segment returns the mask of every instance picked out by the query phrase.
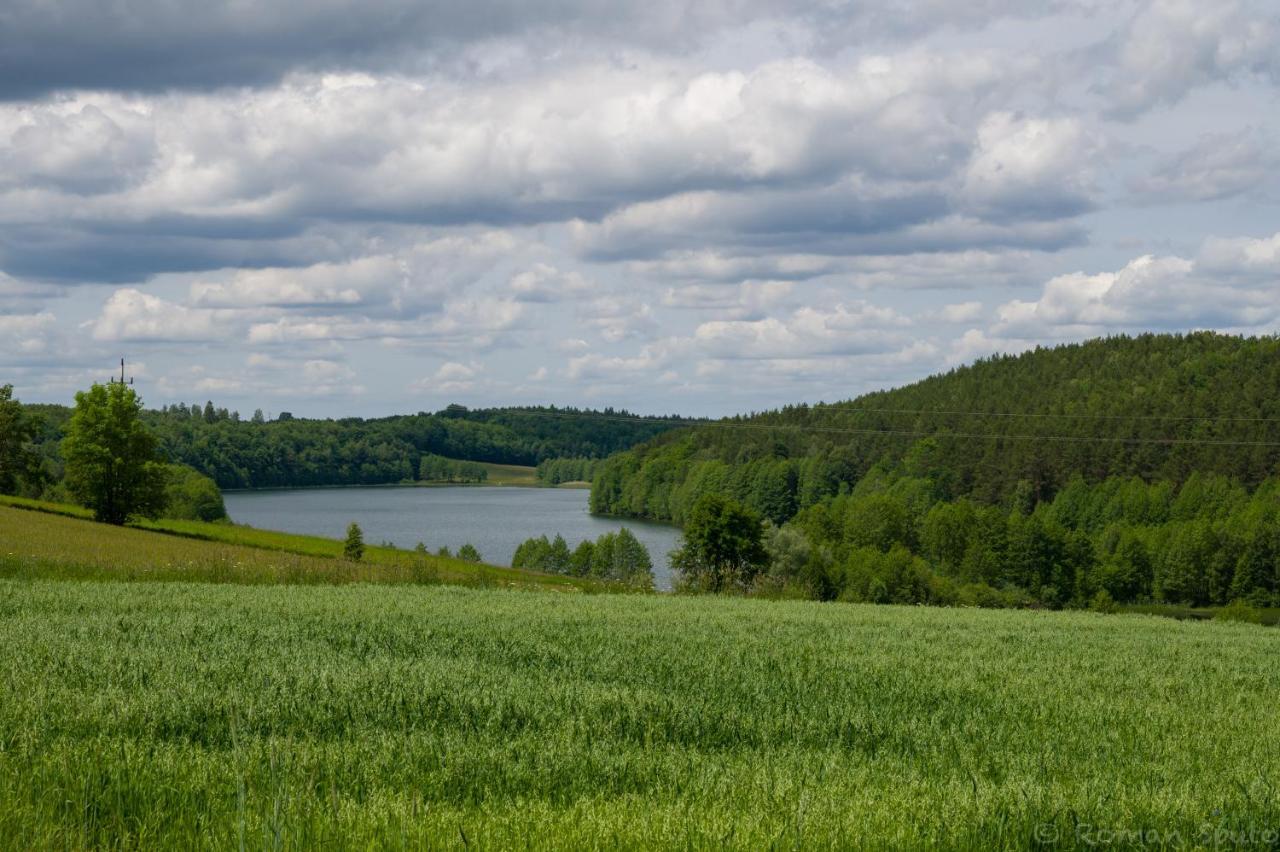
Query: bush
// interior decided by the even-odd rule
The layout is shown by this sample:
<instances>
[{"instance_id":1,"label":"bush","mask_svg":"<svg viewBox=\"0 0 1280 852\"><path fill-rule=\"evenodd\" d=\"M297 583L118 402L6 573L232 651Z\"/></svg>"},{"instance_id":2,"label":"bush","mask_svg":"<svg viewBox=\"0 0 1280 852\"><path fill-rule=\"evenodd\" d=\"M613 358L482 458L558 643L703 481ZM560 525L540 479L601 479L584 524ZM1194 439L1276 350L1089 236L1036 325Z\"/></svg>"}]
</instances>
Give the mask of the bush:
<instances>
[{"instance_id":1,"label":"bush","mask_svg":"<svg viewBox=\"0 0 1280 852\"><path fill-rule=\"evenodd\" d=\"M466 543L459 548L457 554L457 558L465 562L478 563L482 561L482 557L476 548L471 543Z\"/></svg>"},{"instance_id":2,"label":"bush","mask_svg":"<svg viewBox=\"0 0 1280 852\"><path fill-rule=\"evenodd\" d=\"M1118 605L1106 589L1102 589L1094 596L1089 605L1091 611L1102 613L1114 613L1118 611Z\"/></svg>"},{"instance_id":3,"label":"bush","mask_svg":"<svg viewBox=\"0 0 1280 852\"><path fill-rule=\"evenodd\" d=\"M222 495L212 479L185 465L166 465L166 479L164 493L165 508L162 513L166 518L212 522L226 519L227 515Z\"/></svg>"},{"instance_id":4,"label":"bush","mask_svg":"<svg viewBox=\"0 0 1280 852\"><path fill-rule=\"evenodd\" d=\"M1219 608L1214 615L1214 620L1225 621L1231 621L1254 624L1263 624L1263 612L1242 599L1237 599L1226 606Z\"/></svg>"}]
</instances>

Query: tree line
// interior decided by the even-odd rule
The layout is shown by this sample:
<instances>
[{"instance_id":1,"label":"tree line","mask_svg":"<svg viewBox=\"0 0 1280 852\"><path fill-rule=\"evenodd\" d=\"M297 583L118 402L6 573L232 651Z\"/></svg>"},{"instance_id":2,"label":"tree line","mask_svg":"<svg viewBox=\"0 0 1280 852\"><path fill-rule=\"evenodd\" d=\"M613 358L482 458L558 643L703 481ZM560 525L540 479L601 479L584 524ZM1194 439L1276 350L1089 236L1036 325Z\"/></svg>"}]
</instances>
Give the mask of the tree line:
<instances>
[{"instance_id":1,"label":"tree line","mask_svg":"<svg viewBox=\"0 0 1280 852\"><path fill-rule=\"evenodd\" d=\"M226 519L222 494L212 480L186 465L169 463L158 450L156 434L141 420L141 402L132 388L118 383L94 386L76 395L76 404L53 429L45 418L14 400L11 385L0 386L0 492L76 503L89 507L98 520L119 525L134 517L154 517L162 514L169 518L214 521Z\"/></svg>"},{"instance_id":2,"label":"tree line","mask_svg":"<svg viewBox=\"0 0 1280 852\"><path fill-rule=\"evenodd\" d=\"M652 561L647 549L630 530L623 528L617 531L604 534L593 541L585 540L571 551L562 535L557 534L551 541L545 535L528 539L519 545L512 559L512 567L558 574L592 578L621 583L637 589L652 590L654 581Z\"/></svg>"},{"instance_id":3,"label":"tree line","mask_svg":"<svg viewBox=\"0 0 1280 852\"><path fill-rule=\"evenodd\" d=\"M433 457L482 462L528 465L559 457L602 457L653 437L685 421L668 418L645 418L612 409L600 411L557 407L471 410L455 405L438 412L370 419L352 418L321 420L298 418L286 412L269 421L259 410L247 419L209 401L202 404L179 404L142 412L142 419L157 437L161 453L171 461L188 466L210 477L221 489L398 483L434 478L423 471L423 463L436 464ZM72 411L64 406L40 405L26 407L32 416L42 421L34 438L35 450L54 478L60 476L60 434Z\"/></svg>"}]
</instances>

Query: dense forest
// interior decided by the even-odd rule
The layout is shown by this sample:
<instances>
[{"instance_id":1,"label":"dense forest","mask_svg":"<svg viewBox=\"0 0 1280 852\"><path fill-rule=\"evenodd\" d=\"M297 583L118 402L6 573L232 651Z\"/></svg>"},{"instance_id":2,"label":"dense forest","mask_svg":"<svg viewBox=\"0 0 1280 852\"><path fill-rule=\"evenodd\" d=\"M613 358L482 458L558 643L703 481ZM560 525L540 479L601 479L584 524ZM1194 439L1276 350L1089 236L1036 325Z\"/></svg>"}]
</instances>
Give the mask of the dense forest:
<instances>
[{"instance_id":1,"label":"dense forest","mask_svg":"<svg viewBox=\"0 0 1280 852\"><path fill-rule=\"evenodd\" d=\"M221 489L390 483L436 478L432 469L422 470L424 459L429 468L440 463L432 457L511 464L532 465L559 457L602 457L634 445L689 421L674 417L639 417L625 411L546 407L469 410L455 405L438 412L370 419L318 420L295 418L286 413L269 422L258 412L248 419L208 402L189 406L182 404L144 412L144 421L157 434L164 456L210 476ZM28 414L42 421L35 445L54 481L59 477L58 443L71 409L62 406L27 405Z\"/></svg>"},{"instance_id":2,"label":"dense forest","mask_svg":"<svg viewBox=\"0 0 1280 852\"><path fill-rule=\"evenodd\" d=\"M1180 483L1195 472L1221 474L1252 488L1280 469L1280 340L1202 333L1111 338L987 359L899 389L870 394L846 403L805 405L673 431L596 465L591 506L598 512L680 522L701 492L730 494L779 524L808 506L847 491L874 470L932 480L941 499L969 498L981 504L1000 503L1018 491L1034 502L1049 500L1074 477L1095 483L1114 475Z\"/></svg>"},{"instance_id":3,"label":"dense forest","mask_svg":"<svg viewBox=\"0 0 1280 852\"><path fill-rule=\"evenodd\" d=\"M1080 604L1093 600L1158 601L1203 605L1243 599L1262 605L1280 602L1280 485L1273 479L1280 467L1280 340L1199 333L1111 338L983 360L910 386L835 404L795 407L671 432L596 464L591 499L594 512L683 522L701 496L712 493L736 499L768 521L769 567L755 583L814 597L925 602Z\"/></svg>"}]
</instances>

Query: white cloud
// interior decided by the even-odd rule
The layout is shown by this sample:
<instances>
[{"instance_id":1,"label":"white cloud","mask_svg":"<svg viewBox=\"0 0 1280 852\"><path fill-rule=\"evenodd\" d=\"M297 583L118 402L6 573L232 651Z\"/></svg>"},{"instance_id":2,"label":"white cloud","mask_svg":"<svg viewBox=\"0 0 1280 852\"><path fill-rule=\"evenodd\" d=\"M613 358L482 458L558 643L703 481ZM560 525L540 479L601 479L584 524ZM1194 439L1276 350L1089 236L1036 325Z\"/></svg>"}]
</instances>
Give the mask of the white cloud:
<instances>
[{"instance_id":1,"label":"white cloud","mask_svg":"<svg viewBox=\"0 0 1280 852\"><path fill-rule=\"evenodd\" d=\"M410 385L410 390L417 392L444 393L461 393L473 390L479 375L483 369L482 365L476 362L465 364L458 362L444 362L432 376L418 380Z\"/></svg>"},{"instance_id":2,"label":"white cloud","mask_svg":"<svg viewBox=\"0 0 1280 852\"><path fill-rule=\"evenodd\" d=\"M1081 212L1088 208L1093 179L1088 165L1098 147L1076 118L1025 118L1005 111L986 116L978 130L978 147L966 169L962 186L965 202L997 217L1014 216L1057 219Z\"/></svg>"},{"instance_id":3,"label":"white cloud","mask_svg":"<svg viewBox=\"0 0 1280 852\"><path fill-rule=\"evenodd\" d=\"M1118 271L1090 274L1079 272L1054 277L1045 284L1039 298L1034 301L1014 300L1000 306L990 336L1006 339L1036 340L1088 336L1112 331L1214 328L1265 330L1280 322L1280 234L1268 239L1207 240L1198 260L1147 255L1134 259Z\"/></svg>"},{"instance_id":4,"label":"white cloud","mask_svg":"<svg viewBox=\"0 0 1280 852\"><path fill-rule=\"evenodd\" d=\"M0 353L11 355L34 355L43 353L49 350L50 337L54 332L56 325L56 316L48 311L31 314L22 314L0 315Z\"/></svg>"},{"instance_id":5,"label":"white cloud","mask_svg":"<svg viewBox=\"0 0 1280 852\"><path fill-rule=\"evenodd\" d=\"M100 341L184 341L221 339L226 335L227 327L215 311L190 308L132 288L117 289L104 304L98 317L89 323L93 338Z\"/></svg>"},{"instance_id":6,"label":"white cloud","mask_svg":"<svg viewBox=\"0 0 1280 852\"><path fill-rule=\"evenodd\" d=\"M1274 4L1265 0L1255 3L1221 0L1206 3L1195 0L1147 0L1123 29L1086 57L1087 62L1101 62L1107 81L1097 85L1115 115L1128 118L1157 106L1174 104L1198 87L1251 74L1277 79L1280 71L1280 19Z\"/></svg>"},{"instance_id":7,"label":"white cloud","mask_svg":"<svg viewBox=\"0 0 1280 852\"><path fill-rule=\"evenodd\" d=\"M822 355L846 355L870 352L883 352L901 346L904 340L902 329L910 325L910 320L893 310L859 302L851 306L839 305L828 311L806 307L795 311L788 319L772 317L751 321L712 321L700 324L692 338L697 347L711 357L737 359L783 359Z\"/></svg>"}]
</instances>

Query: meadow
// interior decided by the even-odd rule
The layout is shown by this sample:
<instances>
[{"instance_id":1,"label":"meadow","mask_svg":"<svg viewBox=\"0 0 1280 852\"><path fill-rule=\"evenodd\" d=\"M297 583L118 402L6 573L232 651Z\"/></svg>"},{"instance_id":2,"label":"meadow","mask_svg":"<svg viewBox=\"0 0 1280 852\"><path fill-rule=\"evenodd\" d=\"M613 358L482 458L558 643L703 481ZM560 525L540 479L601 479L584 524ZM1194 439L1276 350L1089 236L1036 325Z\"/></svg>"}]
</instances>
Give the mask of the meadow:
<instances>
[{"instance_id":1,"label":"meadow","mask_svg":"<svg viewBox=\"0 0 1280 852\"><path fill-rule=\"evenodd\" d=\"M11 848L260 848L365 847L996 848L1193 845L1224 848L1274 846L1280 824L1280 632L1258 626L1081 613L944 609L659 596L572 595L430 586L101 583L0 579L0 842Z\"/></svg>"},{"instance_id":2,"label":"meadow","mask_svg":"<svg viewBox=\"0 0 1280 852\"><path fill-rule=\"evenodd\" d=\"M586 591L601 590L604 586L585 579L543 574L378 546L367 546L361 562L341 560L342 541L278 532L231 524L162 519L141 521L134 527L115 527L86 520L87 511L77 507L8 497L0 499L0 577L105 580L167 580L246 583L431 583Z\"/></svg>"}]
</instances>

